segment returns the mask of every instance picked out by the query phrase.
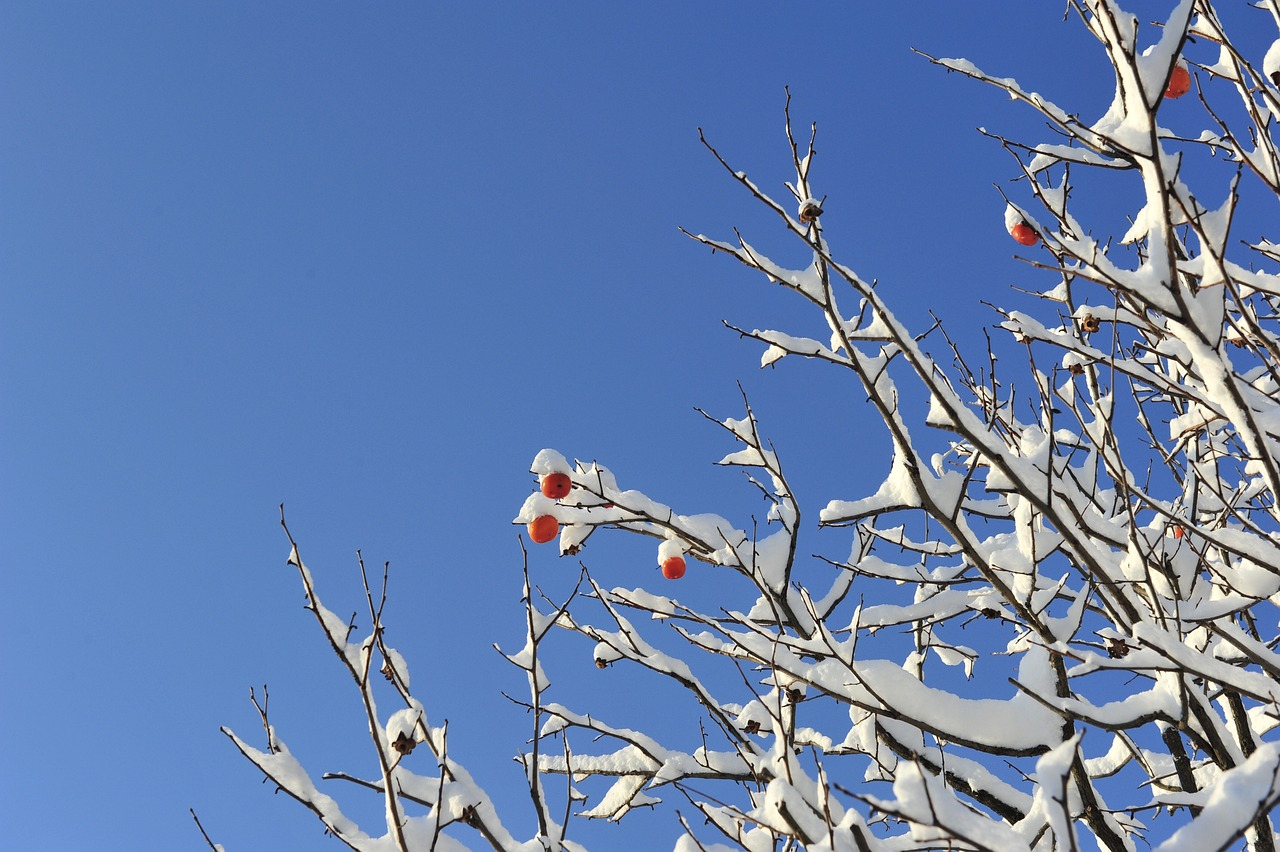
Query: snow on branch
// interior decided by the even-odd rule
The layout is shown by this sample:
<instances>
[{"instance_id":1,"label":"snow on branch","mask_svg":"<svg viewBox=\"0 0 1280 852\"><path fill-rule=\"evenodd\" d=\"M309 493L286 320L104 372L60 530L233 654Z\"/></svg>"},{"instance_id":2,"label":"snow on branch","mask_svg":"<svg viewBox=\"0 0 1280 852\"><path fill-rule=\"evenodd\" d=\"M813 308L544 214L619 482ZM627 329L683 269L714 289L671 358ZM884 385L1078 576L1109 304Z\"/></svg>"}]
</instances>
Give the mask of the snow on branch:
<instances>
[{"instance_id":1,"label":"snow on branch","mask_svg":"<svg viewBox=\"0 0 1280 852\"><path fill-rule=\"evenodd\" d=\"M525 556L523 636L503 655L524 674L532 730L519 763L539 827L533 841L513 841L488 796L448 754L446 735L411 692L406 660L385 642L386 574L376 595L361 562L371 634L324 607L290 537L292 559L323 637L355 685L381 773L369 782L333 774L384 797L386 838L369 840L313 782L268 725L265 753L227 732L239 750L352 848L445 848L447 828L472 828L494 849L576 849L570 817L623 822L638 808L666 811L681 803L676 849L1138 849L1276 849L1271 813L1280 801L1280 632L1280 240L1248 195L1280 196L1276 132L1280 103L1280 47L1246 51L1233 36L1237 16L1280 29L1280 6L1231 11L1229 24L1210 0L1172 0L1155 23L1108 0L1069 0L1068 7L1100 44L1115 85L1107 111L1091 118L1065 107L1073 92L1042 94L962 60L926 57L941 68L998 88L1048 121L1047 138L1017 141L983 130L1013 158L1013 181L993 197L992 232L1027 249L1023 297L992 312L994 332L976 354L938 321L920 334L895 315L886 292L845 262L827 234L811 125L806 146L784 108L789 174L778 200L699 132L705 147L747 199L772 214L774 230L721 238L685 231L695 241L737 261L810 311L808 327L724 323L759 348L761 367L785 358L822 362L833 392L862 400L891 447L872 489L801 499L782 462L865 452L864 423L814 448L767 440L746 393L735 417L704 415L726 442L712 462L738 472L763 509L743 516L678 508L687 498L642 490L648 471L622 471L543 449L530 464L535 486L513 519L534 543L557 545ZM590 709L597 689L624 690L628 702L662 696L669 722L644 729ZM583 559L574 588L555 599L537 586L540 553ZM653 554L616 586L599 578L634 568L607 548L618 533L649 539ZM547 701L549 689L573 691L572 666L617 679ZM381 671L397 710L384 715L375 701L371 672ZM418 743L435 758L420 776L405 763ZM1140 177L1141 196L1131 199L1111 182ZM563 658L552 650L576 642L582 653ZM774 261L800 251L802 269ZM1204 132L1172 131L1198 120Z\"/></svg>"}]
</instances>

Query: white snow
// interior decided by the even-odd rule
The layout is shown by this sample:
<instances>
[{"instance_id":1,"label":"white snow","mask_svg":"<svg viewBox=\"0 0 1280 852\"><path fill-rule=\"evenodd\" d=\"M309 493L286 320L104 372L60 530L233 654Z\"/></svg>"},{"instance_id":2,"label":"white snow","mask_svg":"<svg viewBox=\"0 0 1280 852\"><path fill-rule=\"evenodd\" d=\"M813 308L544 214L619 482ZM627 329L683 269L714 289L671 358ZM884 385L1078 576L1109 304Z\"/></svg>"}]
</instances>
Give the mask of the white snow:
<instances>
[{"instance_id":1,"label":"white snow","mask_svg":"<svg viewBox=\"0 0 1280 852\"><path fill-rule=\"evenodd\" d=\"M530 467L530 471L541 476L551 473L571 473L573 468L562 454L552 449L543 449L535 457Z\"/></svg>"},{"instance_id":2,"label":"white snow","mask_svg":"<svg viewBox=\"0 0 1280 852\"><path fill-rule=\"evenodd\" d=\"M1262 65L1264 77L1274 86L1280 89L1280 39L1278 39L1271 44L1264 57Z\"/></svg>"},{"instance_id":3,"label":"white snow","mask_svg":"<svg viewBox=\"0 0 1280 852\"><path fill-rule=\"evenodd\" d=\"M1184 850L1225 849L1248 828L1258 814L1275 806L1280 798L1280 753L1274 743L1263 743L1242 765L1223 774L1219 780L1199 796L1178 798L1192 804L1202 804L1204 809L1197 819L1182 828L1156 848L1155 852L1180 852Z\"/></svg>"}]
</instances>

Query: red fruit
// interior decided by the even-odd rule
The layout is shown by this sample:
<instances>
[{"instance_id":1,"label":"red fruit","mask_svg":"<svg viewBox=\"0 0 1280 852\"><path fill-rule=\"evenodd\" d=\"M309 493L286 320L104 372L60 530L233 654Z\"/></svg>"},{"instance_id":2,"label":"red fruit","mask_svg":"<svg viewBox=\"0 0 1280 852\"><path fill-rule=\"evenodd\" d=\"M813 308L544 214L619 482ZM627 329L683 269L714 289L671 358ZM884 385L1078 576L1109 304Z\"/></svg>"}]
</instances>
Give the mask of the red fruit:
<instances>
[{"instance_id":1,"label":"red fruit","mask_svg":"<svg viewBox=\"0 0 1280 852\"><path fill-rule=\"evenodd\" d=\"M686 569L685 560L679 556L672 556L663 561L661 568L664 577L673 580L679 579L684 576Z\"/></svg>"},{"instance_id":2,"label":"red fruit","mask_svg":"<svg viewBox=\"0 0 1280 852\"><path fill-rule=\"evenodd\" d=\"M1185 536L1185 532L1182 526L1176 526L1173 531L1173 534L1176 539L1181 539Z\"/></svg>"},{"instance_id":3,"label":"red fruit","mask_svg":"<svg viewBox=\"0 0 1280 852\"><path fill-rule=\"evenodd\" d=\"M1024 222L1019 222L1010 229L1010 235L1019 243L1025 246L1033 246L1037 244L1039 240L1039 236L1034 229Z\"/></svg>"},{"instance_id":4,"label":"red fruit","mask_svg":"<svg viewBox=\"0 0 1280 852\"><path fill-rule=\"evenodd\" d=\"M562 499L569 494L572 487L571 478L565 473L550 473L541 478L541 491L544 496L554 500Z\"/></svg>"},{"instance_id":5,"label":"red fruit","mask_svg":"<svg viewBox=\"0 0 1280 852\"><path fill-rule=\"evenodd\" d=\"M542 515L527 524L527 528L530 538L536 543L540 544L549 542L557 536L559 524L556 518L550 515Z\"/></svg>"},{"instance_id":6,"label":"red fruit","mask_svg":"<svg viewBox=\"0 0 1280 852\"><path fill-rule=\"evenodd\" d=\"M1177 99L1188 93L1191 87L1191 77L1186 64L1180 61L1173 69L1164 94L1164 98Z\"/></svg>"}]
</instances>

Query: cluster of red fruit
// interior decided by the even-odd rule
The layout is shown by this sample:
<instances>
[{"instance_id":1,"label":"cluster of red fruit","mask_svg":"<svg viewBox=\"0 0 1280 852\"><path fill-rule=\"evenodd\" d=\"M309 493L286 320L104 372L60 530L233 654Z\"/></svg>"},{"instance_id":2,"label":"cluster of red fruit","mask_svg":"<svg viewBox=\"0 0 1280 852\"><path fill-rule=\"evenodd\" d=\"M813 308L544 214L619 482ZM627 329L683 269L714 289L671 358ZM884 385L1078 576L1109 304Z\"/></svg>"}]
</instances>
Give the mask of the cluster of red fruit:
<instances>
[{"instance_id":1,"label":"cluster of red fruit","mask_svg":"<svg viewBox=\"0 0 1280 852\"><path fill-rule=\"evenodd\" d=\"M540 544L549 542L557 536L559 525L558 521L553 515L541 515L528 523L527 528L530 538L536 543ZM568 474L556 472L544 475L541 479L540 488L543 495L554 500L560 500L569 494L572 488L572 482Z\"/></svg>"},{"instance_id":2,"label":"cluster of red fruit","mask_svg":"<svg viewBox=\"0 0 1280 852\"><path fill-rule=\"evenodd\" d=\"M569 495L573 486L571 478L566 473L554 472L543 475L540 480L540 491L547 498L558 501ZM559 522L554 515L541 515L527 523L527 531L532 541L539 544L550 542L559 534ZM672 580L682 578L687 570L684 557L677 555L661 560L661 569L664 577ZM613 504L605 504L605 508L611 508Z\"/></svg>"}]
</instances>

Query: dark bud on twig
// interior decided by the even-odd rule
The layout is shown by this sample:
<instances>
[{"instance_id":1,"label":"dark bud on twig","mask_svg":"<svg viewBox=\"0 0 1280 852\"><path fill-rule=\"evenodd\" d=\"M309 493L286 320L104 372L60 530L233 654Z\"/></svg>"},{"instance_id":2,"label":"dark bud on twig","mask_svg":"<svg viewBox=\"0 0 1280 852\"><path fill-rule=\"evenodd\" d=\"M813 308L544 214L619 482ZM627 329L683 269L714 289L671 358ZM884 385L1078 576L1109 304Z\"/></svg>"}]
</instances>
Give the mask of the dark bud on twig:
<instances>
[{"instance_id":1,"label":"dark bud on twig","mask_svg":"<svg viewBox=\"0 0 1280 852\"><path fill-rule=\"evenodd\" d=\"M602 658L596 658L594 662L596 667L602 670L607 668L609 664L608 661Z\"/></svg>"},{"instance_id":2,"label":"dark bud on twig","mask_svg":"<svg viewBox=\"0 0 1280 852\"><path fill-rule=\"evenodd\" d=\"M1106 649L1109 656L1114 659L1125 658L1128 654L1130 649L1123 639L1106 638Z\"/></svg>"},{"instance_id":3,"label":"dark bud on twig","mask_svg":"<svg viewBox=\"0 0 1280 852\"><path fill-rule=\"evenodd\" d=\"M1077 363L1073 363L1068 367L1068 371L1073 375L1082 375L1085 371L1084 365Z\"/></svg>"},{"instance_id":4,"label":"dark bud on twig","mask_svg":"<svg viewBox=\"0 0 1280 852\"><path fill-rule=\"evenodd\" d=\"M749 720L744 727L745 732L749 734L755 734L759 733L761 727L759 722L756 720Z\"/></svg>"},{"instance_id":5,"label":"dark bud on twig","mask_svg":"<svg viewBox=\"0 0 1280 852\"><path fill-rule=\"evenodd\" d=\"M799 221L803 224L807 225L817 220L817 218L823 214L824 210L815 201L809 200L802 204L798 216Z\"/></svg>"},{"instance_id":6,"label":"dark bud on twig","mask_svg":"<svg viewBox=\"0 0 1280 852\"><path fill-rule=\"evenodd\" d=\"M417 744L416 740L402 731L397 736L392 745L393 749L402 755L408 755L413 751Z\"/></svg>"}]
</instances>

